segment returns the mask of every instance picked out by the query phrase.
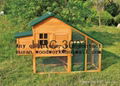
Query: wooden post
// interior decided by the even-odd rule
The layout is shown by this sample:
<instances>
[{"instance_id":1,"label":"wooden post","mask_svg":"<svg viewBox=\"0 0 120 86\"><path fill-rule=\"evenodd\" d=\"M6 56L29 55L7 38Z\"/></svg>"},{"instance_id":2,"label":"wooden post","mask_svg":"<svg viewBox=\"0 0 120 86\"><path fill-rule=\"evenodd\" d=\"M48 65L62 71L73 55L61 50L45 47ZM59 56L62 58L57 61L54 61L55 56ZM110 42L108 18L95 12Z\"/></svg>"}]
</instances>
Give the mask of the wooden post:
<instances>
[{"instance_id":1,"label":"wooden post","mask_svg":"<svg viewBox=\"0 0 120 86\"><path fill-rule=\"evenodd\" d=\"M100 50L99 57L99 68L98 70L100 73L101 69L101 64L102 60L101 62L102 52L102 45L99 45L99 52Z\"/></svg>"},{"instance_id":2,"label":"wooden post","mask_svg":"<svg viewBox=\"0 0 120 86\"><path fill-rule=\"evenodd\" d=\"M68 68L68 72L71 72L71 55L66 56L68 57L68 59L67 62L68 60L67 64Z\"/></svg>"},{"instance_id":3,"label":"wooden post","mask_svg":"<svg viewBox=\"0 0 120 86\"><path fill-rule=\"evenodd\" d=\"M86 35L85 37L85 44L86 42L85 49L85 73L87 70L87 51L88 43L88 39Z\"/></svg>"},{"instance_id":4,"label":"wooden post","mask_svg":"<svg viewBox=\"0 0 120 86\"><path fill-rule=\"evenodd\" d=\"M36 58L33 54L33 73L36 73Z\"/></svg>"},{"instance_id":5,"label":"wooden post","mask_svg":"<svg viewBox=\"0 0 120 86\"><path fill-rule=\"evenodd\" d=\"M33 55L33 73L36 73L36 55L35 57L36 52L36 48L34 48ZM34 44L36 44L36 30L33 29L35 27L32 27L33 32L33 34Z\"/></svg>"}]
</instances>

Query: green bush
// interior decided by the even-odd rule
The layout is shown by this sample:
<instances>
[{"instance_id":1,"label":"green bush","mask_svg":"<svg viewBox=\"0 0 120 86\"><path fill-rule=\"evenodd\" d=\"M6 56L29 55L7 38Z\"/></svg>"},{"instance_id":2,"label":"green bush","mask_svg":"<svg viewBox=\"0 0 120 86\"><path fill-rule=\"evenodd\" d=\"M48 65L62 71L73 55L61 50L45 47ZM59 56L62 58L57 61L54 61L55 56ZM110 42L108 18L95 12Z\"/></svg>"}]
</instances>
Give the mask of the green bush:
<instances>
[{"instance_id":1,"label":"green bush","mask_svg":"<svg viewBox=\"0 0 120 86\"><path fill-rule=\"evenodd\" d=\"M104 11L100 13L101 24L104 25L114 25L114 20L112 16L111 17L111 13L110 15L107 11ZM91 20L93 23L98 25L99 23L99 14L97 12L96 15L93 16Z\"/></svg>"},{"instance_id":2,"label":"green bush","mask_svg":"<svg viewBox=\"0 0 120 86\"><path fill-rule=\"evenodd\" d=\"M120 23L120 14L118 15L114 18L114 19L117 24Z\"/></svg>"},{"instance_id":3,"label":"green bush","mask_svg":"<svg viewBox=\"0 0 120 86\"><path fill-rule=\"evenodd\" d=\"M0 11L2 11L4 7L5 1L4 0L0 0Z\"/></svg>"},{"instance_id":4,"label":"green bush","mask_svg":"<svg viewBox=\"0 0 120 86\"><path fill-rule=\"evenodd\" d=\"M5 13L11 17L16 18L20 17L24 19L24 18L28 19L33 18L36 14L36 10L41 9L40 7L40 3L36 1L32 0L28 1L24 0L7 0L6 5L5 3L5 8L4 9Z\"/></svg>"},{"instance_id":5,"label":"green bush","mask_svg":"<svg viewBox=\"0 0 120 86\"><path fill-rule=\"evenodd\" d=\"M113 25L114 24L114 20L112 16L111 17L111 13L110 15L107 11L103 11L101 14L101 19L102 25Z\"/></svg>"},{"instance_id":6,"label":"green bush","mask_svg":"<svg viewBox=\"0 0 120 86\"><path fill-rule=\"evenodd\" d=\"M98 19L97 10L94 8L93 8L91 9L93 13L91 17L91 23L92 23L96 25L100 24L98 23Z\"/></svg>"},{"instance_id":7,"label":"green bush","mask_svg":"<svg viewBox=\"0 0 120 86\"><path fill-rule=\"evenodd\" d=\"M113 16L115 16L119 14L120 10L119 7L120 9L120 5L118 3L112 2L108 2L110 3L105 4L105 10L111 14Z\"/></svg>"},{"instance_id":8,"label":"green bush","mask_svg":"<svg viewBox=\"0 0 120 86\"><path fill-rule=\"evenodd\" d=\"M23 21L26 20L30 21L31 20L35 17L38 16L40 16L45 13L49 11L52 12L56 13L56 14L61 16L64 20L72 24L75 23L80 23L82 27L83 26L87 26L85 25L89 24L90 20L89 19L93 13L90 8L91 8L91 2L84 2L83 4L83 1L79 1L71 0L67 1L63 0L58 1L56 0L52 1L54 0L29 0L31 1L27 0L7 0L7 2L4 9L7 15L9 15L10 19L12 18L16 18L17 19L15 23L18 22L18 23ZM67 3L64 3L65 2Z\"/></svg>"}]
</instances>

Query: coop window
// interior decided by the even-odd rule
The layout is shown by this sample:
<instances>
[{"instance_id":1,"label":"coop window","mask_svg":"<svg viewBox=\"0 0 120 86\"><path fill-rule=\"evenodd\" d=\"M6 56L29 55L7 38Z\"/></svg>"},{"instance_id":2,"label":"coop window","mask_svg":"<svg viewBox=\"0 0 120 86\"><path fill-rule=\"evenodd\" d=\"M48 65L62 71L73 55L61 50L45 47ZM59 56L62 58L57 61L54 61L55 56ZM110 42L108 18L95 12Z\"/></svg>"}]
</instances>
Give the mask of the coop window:
<instances>
[{"instance_id":1,"label":"coop window","mask_svg":"<svg viewBox=\"0 0 120 86\"><path fill-rule=\"evenodd\" d=\"M39 37L41 40L43 38L43 34L40 34Z\"/></svg>"},{"instance_id":2,"label":"coop window","mask_svg":"<svg viewBox=\"0 0 120 86\"><path fill-rule=\"evenodd\" d=\"M40 33L39 36L40 39L47 39L48 38L48 34L46 33Z\"/></svg>"},{"instance_id":3,"label":"coop window","mask_svg":"<svg viewBox=\"0 0 120 86\"><path fill-rule=\"evenodd\" d=\"M48 38L47 34L44 34L44 38Z\"/></svg>"},{"instance_id":4,"label":"coop window","mask_svg":"<svg viewBox=\"0 0 120 86\"><path fill-rule=\"evenodd\" d=\"M39 45L42 45L40 46L45 45L47 46L48 44L48 34L46 33L40 33L39 36L39 40L38 41Z\"/></svg>"}]
</instances>

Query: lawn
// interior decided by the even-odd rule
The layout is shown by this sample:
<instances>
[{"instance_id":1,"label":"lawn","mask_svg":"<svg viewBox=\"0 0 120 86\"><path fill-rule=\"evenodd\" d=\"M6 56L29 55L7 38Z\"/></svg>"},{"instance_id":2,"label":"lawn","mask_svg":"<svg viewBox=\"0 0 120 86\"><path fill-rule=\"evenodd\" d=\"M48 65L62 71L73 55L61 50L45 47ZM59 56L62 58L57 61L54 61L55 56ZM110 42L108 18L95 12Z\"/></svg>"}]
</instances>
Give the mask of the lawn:
<instances>
[{"instance_id":1,"label":"lawn","mask_svg":"<svg viewBox=\"0 0 120 86\"><path fill-rule=\"evenodd\" d=\"M15 50L16 52L15 43L14 33L19 32L28 31L28 27L26 30L26 21L19 23L11 23L6 16L0 16L0 86L120 86L120 28L104 26L99 26L101 27L95 26L91 27L81 28L83 31L87 33L92 37L96 39L102 43L103 45L102 67L102 71L97 73L84 73L84 72L72 74L73 73L65 74L46 74L42 75L38 74L33 74L32 69L32 57L30 56L17 56Z\"/></svg>"}]
</instances>

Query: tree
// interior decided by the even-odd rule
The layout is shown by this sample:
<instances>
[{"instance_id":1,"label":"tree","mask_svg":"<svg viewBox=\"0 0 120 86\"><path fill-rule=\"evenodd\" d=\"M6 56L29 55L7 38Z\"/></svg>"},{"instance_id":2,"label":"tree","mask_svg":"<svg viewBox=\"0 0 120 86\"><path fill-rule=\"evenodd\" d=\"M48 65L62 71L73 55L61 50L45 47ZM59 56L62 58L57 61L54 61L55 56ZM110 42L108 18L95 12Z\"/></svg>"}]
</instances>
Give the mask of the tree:
<instances>
[{"instance_id":1,"label":"tree","mask_svg":"<svg viewBox=\"0 0 120 86\"><path fill-rule=\"evenodd\" d=\"M104 0L90 0L94 3L94 7L95 6L97 11L99 15L99 20L98 18L99 25L100 27L101 23L101 13L104 9Z\"/></svg>"},{"instance_id":2,"label":"tree","mask_svg":"<svg viewBox=\"0 0 120 86\"><path fill-rule=\"evenodd\" d=\"M4 0L0 0L0 11L3 10L5 2Z\"/></svg>"},{"instance_id":3,"label":"tree","mask_svg":"<svg viewBox=\"0 0 120 86\"><path fill-rule=\"evenodd\" d=\"M116 3L112 0L108 0L109 2L105 4L105 10L109 12L113 17L114 15L114 17L120 13L120 5Z\"/></svg>"}]
</instances>

